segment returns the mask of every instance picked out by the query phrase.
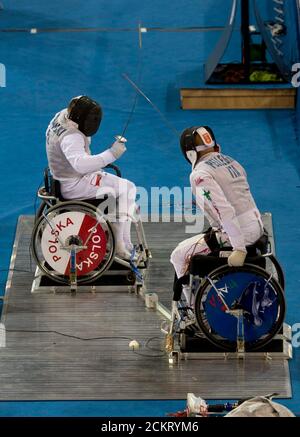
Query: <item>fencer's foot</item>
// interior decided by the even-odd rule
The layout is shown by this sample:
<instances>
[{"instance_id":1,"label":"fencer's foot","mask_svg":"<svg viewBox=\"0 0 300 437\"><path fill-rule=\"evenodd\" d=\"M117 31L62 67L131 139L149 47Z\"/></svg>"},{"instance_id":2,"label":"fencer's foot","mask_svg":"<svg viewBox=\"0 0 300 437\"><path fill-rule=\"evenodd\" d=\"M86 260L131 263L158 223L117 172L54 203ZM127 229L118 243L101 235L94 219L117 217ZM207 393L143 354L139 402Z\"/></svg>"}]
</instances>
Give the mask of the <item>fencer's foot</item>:
<instances>
[{"instance_id":1,"label":"fencer's foot","mask_svg":"<svg viewBox=\"0 0 300 437\"><path fill-rule=\"evenodd\" d=\"M137 252L136 254L135 252L133 256L134 247L130 242L130 244L122 242L121 243L117 243L116 248L116 256L122 259L134 262L136 262L138 258Z\"/></svg>"},{"instance_id":2,"label":"fencer's foot","mask_svg":"<svg viewBox=\"0 0 300 437\"><path fill-rule=\"evenodd\" d=\"M125 243L126 250L131 254L131 258L132 262L136 262L138 259L138 255L135 249L135 246L131 243ZM134 251L134 256L133 254Z\"/></svg>"},{"instance_id":3,"label":"fencer's foot","mask_svg":"<svg viewBox=\"0 0 300 437\"><path fill-rule=\"evenodd\" d=\"M129 253L130 251L131 256L131 260L132 262L136 262L138 259L138 254L135 249L135 246L131 243L127 244L126 245L126 249ZM134 251L134 256L133 254Z\"/></svg>"},{"instance_id":4,"label":"fencer's foot","mask_svg":"<svg viewBox=\"0 0 300 437\"><path fill-rule=\"evenodd\" d=\"M127 250L131 253L133 251L134 247L135 246L131 243L125 243L126 250Z\"/></svg>"},{"instance_id":5,"label":"fencer's foot","mask_svg":"<svg viewBox=\"0 0 300 437\"><path fill-rule=\"evenodd\" d=\"M131 252L131 260L132 262L136 262L138 260L138 256L135 252L133 256Z\"/></svg>"},{"instance_id":6,"label":"fencer's foot","mask_svg":"<svg viewBox=\"0 0 300 437\"><path fill-rule=\"evenodd\" d=\"M132 255L128 250L124 249L120 250L118 250L116 251L116 255L117 257L127 261L132 261L133 263L137 261L138 259L137 253L132 256Z\"/></svg>"},{"instance_id":7,"label":"fencer's foot","mask_svg":"<svg viewBox=\"0 0 300 437\"><path fill-rule=\"evenodd\" d=\"M124 260L130 261L131 257L130 251L129 253L127 250L119 250L117 251L116 252L116 257L117 257Z\"/></svg>"},{"instance_id":8,"label":"fencer's foot","mask_svg":"<svg viewBox=\"0 0 300 437\"><path fill-rule=\"evenodd\" d=\"M128 262L131 258L131 254L126 248L125 244L121 243L120 243L116 245L116 256L124 260L128 260Z\"/></svg>"}]
</instances>

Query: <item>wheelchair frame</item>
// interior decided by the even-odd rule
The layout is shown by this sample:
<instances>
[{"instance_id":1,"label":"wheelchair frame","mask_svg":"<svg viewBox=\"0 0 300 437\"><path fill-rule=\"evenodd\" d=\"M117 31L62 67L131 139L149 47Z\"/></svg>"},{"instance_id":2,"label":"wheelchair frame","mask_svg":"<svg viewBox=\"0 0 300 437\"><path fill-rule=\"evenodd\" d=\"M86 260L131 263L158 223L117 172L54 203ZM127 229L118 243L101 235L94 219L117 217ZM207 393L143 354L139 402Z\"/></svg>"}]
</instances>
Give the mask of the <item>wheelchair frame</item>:
<instances>
[{"instance_id":1,"label":"wheelchair frame","mask_svg":"<svg viewBox=\"0 0 300 437\"><path fill-rule=\"evenodd\" d=\"M235 350L223 348L220 347L218 351L202 352L185 352L185 344L188 334L184 333L186 329L196 324L198 325L198 332L201 336L201 331L195 313L190 310L185 306L181 307L180 300L173 300L171 314L168 318L169 321L163 323L161 329L166 335L166 350L169 354L169 363L172 364L180 358L203 358L205 357L216 358L232 356L240 358L244 358L248 352L245 347L244 328L244 320L243 309L236 309L229 311L237 319L237 331L236 346ZM269 241L267 253L261 254L262 258L270 261L272 273L268 273L267 269L262 269L246 262L245 267L253 268L258 272L268 274L282 294L283 302L283 311L281 323L283 322L285 308L284 301L284 295L282 289L284 286L284 276L280 265L274 255ZM268 341L279 340L283 342L283 351L280 353L272 352L272 357L281 357L291 358L292 354L292 349L289 342L291 339L291 328L284 323L281 332L278 333L279 329L275 332L273 337ZM223 267L214 268L202 278L198 275L189 273L189 284L192 291L196 292L195 301L201 291L210 276L219 272L225 269L224 265ZM268 358L270 355L266 347L261 351L251 351L251 354L261 355ZM202 331L203 338L211 343L211 339ZM238 271L238 268L230 268L228 265L228 272L233 271ZM278 279L277 280L273 277L275 271ZM182 317L182 312L185 313L185 318ZM177 338L177 345L174 343ZM224 251L224 247L220 250Z\"/></svg>"},{"instance_id":2,"label":"wheelchair frame","mask_svg":"<svg viewBox=\"0 0 300 437\"><path fill-rule=\"evenodd\" d=\"M77 253L86 248L77 241L73 241L67 244L63 243L60 247L70 252L70 272L68 281L63 275L53 273L51 275L37 255L36 238L41 238L39 229L44 220L51 226L51 220L46 217L61 207L65 207L77 206L84 209L97 217L97 226L101 220L105 223L112 241L112 250L108 261L98 274L95 268L96 273L89 278L80 278L79 283L90 284L90 291L97 291L105 287L94 285L101 276L107 274L113 263L119 265L119 269L114 269L112 273L115 277L118 275L127 275L127 285L134 286L139 288L143 286L143 277L138 269L147 269L149 259L151 255L146 239L138 208L136 210L137 217L129 216L136 231L138 246L137 258L136 262L123 260L115 256L115 237L109 221L109 215L104 214L99 212L95 205L88 203L90 201L98 201L95 199L89 199L85 201L69 200L67 201L62 198L60 191L59 182L54 180L50 174L48 167L44 172L44 186L39 189L37 195L42 201L37 213L32 234L31 245L31 251L37 264L36 273L32 288L32 292L40 291L41 285L41 277L43 273L55 282L51 287L52 290L59 291L66 291L66 285L69 286L70 291L75 292L78 288L78 281L76 263ZM116 172L117 176L121 177L121 172L117 166L110 164L106 168L111 168ZM88 287L80 285L80 289L85 289ZM112 286L109 291L114 291ZM59 286L59 284L64 284L64 286ZM123 284L117 287L119 289ZM56 281L58 285L54 285Z\"/></svg>"}]
</instances>

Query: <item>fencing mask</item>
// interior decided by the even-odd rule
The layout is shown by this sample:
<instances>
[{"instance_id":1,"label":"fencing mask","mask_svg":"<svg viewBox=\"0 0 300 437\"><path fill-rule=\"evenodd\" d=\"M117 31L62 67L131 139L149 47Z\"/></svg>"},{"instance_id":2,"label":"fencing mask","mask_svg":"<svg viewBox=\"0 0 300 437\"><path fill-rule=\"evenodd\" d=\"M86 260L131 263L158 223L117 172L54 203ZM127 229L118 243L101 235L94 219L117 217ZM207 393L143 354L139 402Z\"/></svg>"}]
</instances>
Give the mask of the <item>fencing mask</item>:
<instances>
[{"instance_id":1,"label":"fencing mask","mask_svg":"<svg viewBox=\"0 0 300 437\"><path fill-rule=\"evenodd\" d=\"M216 146L216 140L212 129L207 126L201 126L199 127L193 127L185 129L181 135L180 140L180 144L182 152L186 159L194 166L197 160L198 156L198 152L203 151Z\"/></svg>"},{"instance_id":2,"label":"fencing mask","mask_svg":"<svg viewBox=\"0 0 300 437\"><path fill-rule=\"evenodd\" d=\"M88 136L92 136L97 132L101 122L102 116L102 111L101 107L98 103L87 96L80 96L78 97L74 97L69 104L68 109L68 118L78 124L78 128L84 135Z\"/></svg>"}]
</instances>

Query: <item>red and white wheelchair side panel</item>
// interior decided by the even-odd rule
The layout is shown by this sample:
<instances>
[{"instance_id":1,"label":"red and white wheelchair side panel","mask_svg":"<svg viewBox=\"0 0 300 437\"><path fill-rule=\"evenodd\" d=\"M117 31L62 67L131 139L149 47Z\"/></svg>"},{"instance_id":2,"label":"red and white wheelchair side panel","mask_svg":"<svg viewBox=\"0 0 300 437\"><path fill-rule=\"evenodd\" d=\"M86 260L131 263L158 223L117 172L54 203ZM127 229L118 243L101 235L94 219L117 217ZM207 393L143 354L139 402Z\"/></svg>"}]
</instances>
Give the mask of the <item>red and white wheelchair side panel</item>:
<instances>
[{"instance_id":1,"label":"red and white wheelchair side panel","mask_svg":"<svg viewBox=\"0 0 300 437\"><path fill-rule=\"evenodd\" d=\"M68 239L72 236L76 236L86 248L78 251L76 255L77 275L82 276L94 271L105 257L107 248L107 236L100 223L97 224L97 220L84 212L70 211L58 215L50 219L43 231L41 243L42 252L45 260L51 267L55 271L63 275L69 275L70 263L70 250L65 248L68 244Z\"/></svg>"}]
</instances>

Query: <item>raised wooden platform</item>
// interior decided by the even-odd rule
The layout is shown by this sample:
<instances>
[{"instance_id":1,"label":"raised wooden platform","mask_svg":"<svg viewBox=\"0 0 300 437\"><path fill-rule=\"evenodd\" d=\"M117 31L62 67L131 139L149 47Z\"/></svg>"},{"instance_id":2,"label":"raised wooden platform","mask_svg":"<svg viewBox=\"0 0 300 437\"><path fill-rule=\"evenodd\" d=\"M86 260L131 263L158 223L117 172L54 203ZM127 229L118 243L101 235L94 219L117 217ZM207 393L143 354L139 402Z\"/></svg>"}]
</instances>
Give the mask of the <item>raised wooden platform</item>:
<instances>
[{"instance_id":1,"label":"raised wooden platform","mask_svg":"<svg viewBox=\"0 0 300 437\"><path fill-rule=\"evenodd\" d=\"M294 109L296 105L296 88L270 88L266 89L258 88L235 88L205 88L201 89L193 88L184 88L180 90L181 102L181 108L187 110L206 109Z\"/></svg>"},{"instance_id":2,"label":"raised wooden platform","mask_svg":"<svg viewBox=\"0 0 300 437\"><path fill-rule=\"evenodd\" d=\"M1 321L6 327L6 347L0 347L0 400L99 400L186 399L187 392L193 392L207 399L238 399L276 392L283 398L292 396L288 361L284 359L266 359L250 355L245 360L208 358L201 360L188 360L169 365L167 356L164 352L164 337L159 330L163 317L157 311L146 308L142 296L122 290L112 292L104 291L95 293L79 292L75 295L61 292L57 293L50 286L45 293L30 293L36 267L30 263L29 252L30 237L34 220L33 216L20 216L14 244ZM148 275L146 286L148 292L157 293L160 302L170 305L172 293L173 269L169 261L170 253L178 242L187 236L184 223L153 223L143 223L153 257ZM137 339L141 345L140 349L134 352L127 346L131 339Z\"/></svg>"}]
</instances>

